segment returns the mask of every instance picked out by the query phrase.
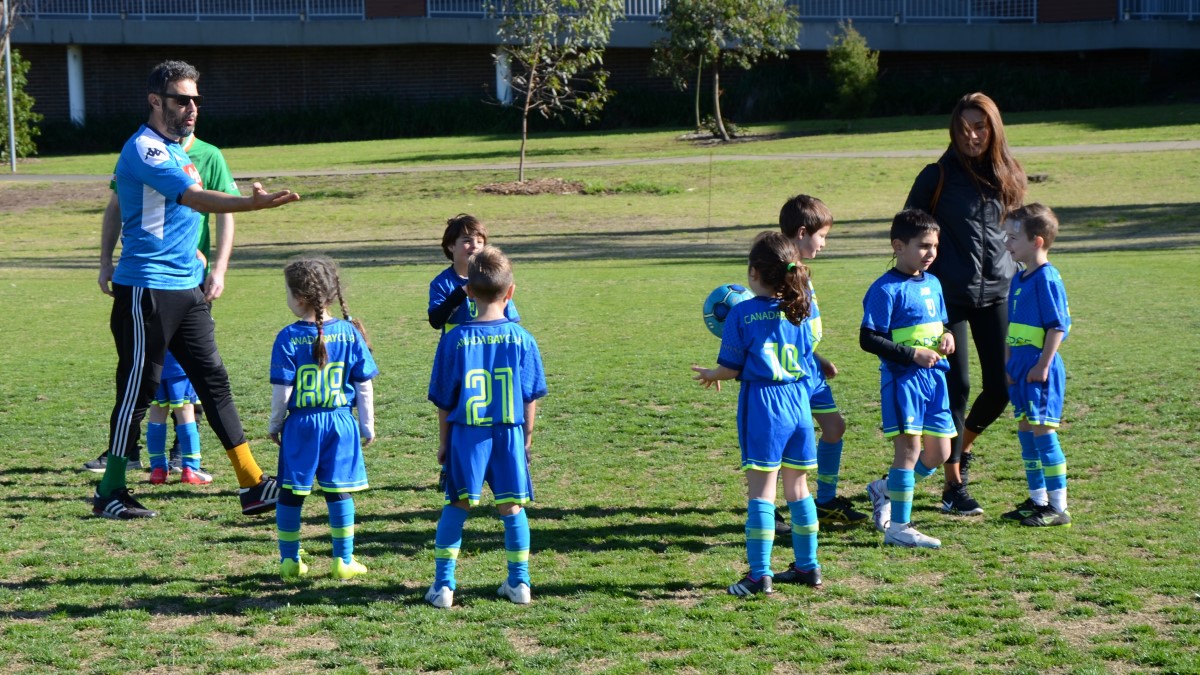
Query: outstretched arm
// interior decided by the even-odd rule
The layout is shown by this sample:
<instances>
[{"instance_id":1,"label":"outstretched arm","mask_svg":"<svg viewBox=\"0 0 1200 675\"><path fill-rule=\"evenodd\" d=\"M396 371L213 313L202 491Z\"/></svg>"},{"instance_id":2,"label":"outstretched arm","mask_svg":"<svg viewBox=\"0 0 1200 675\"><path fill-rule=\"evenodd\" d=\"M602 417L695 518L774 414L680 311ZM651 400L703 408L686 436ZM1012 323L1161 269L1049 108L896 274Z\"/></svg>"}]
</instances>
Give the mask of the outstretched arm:
<instances>
[{"instance_id":1,"label":"outstretched arm","mask_svg":"<svg viewBox=\"0 0 1200 675\"><path fill-rule=\"evenodd\" d=\"M735 379L740 373L740 371L719 365L714 369L709 369L694 365L690 368L697 374L692 378L698 381L708 388L715 383L718 392L721 388L720 381Z\"/></svg>"},{"instance_id":2,"label":"outstretched arm","mask_svg":"<svg viewBox=\"0 0 1200 675\"><path fill-rule=\"evenodd\" d=\"M210 214L242 212L274 208L299 200L300 194L287 190L270 193L266 192L260 183L254 182L250 196L236 196L213 190L205 190L194 184L181 194L180 203L197 211Z\"/></svg>"}]
</instances>

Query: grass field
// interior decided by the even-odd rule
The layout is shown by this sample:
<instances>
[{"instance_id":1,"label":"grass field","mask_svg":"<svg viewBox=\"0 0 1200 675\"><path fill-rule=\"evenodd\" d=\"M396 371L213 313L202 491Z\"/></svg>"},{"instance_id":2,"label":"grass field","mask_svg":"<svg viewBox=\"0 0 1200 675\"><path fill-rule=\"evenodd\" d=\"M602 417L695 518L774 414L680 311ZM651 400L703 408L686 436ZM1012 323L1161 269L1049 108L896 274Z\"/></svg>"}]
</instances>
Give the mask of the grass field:
<instances>
[{"instance_id":1,"label":"grass field","mask_svg":"<svg viewBox=\"0 0 1200 675\"><path fill-rule=\"evenodd\" d=\"M718 344L700 322L700 302L716 284L745 279L744 255L755 232L772 226L782 200L802 190L826 199L838 220L825 253L813 265L826 331L822 350L842 371L832 385L848 420L841 492L867 508L863 486L886 468L891 453L878 430L878 360L856 348L862 293L887 266L886 226L925 159L718 162L711 165L587 167L552 174L618 189L602 195L487 196L473 186L512 175L493 171L309 177L270 181L300 190L305 199L282 210L242 216L227 293L214 307L218 336L251 443L264 467L276 460L266 433L268 356L275 333L292 318L283 299L281 264L294 253L323 250L344 263L350 309L367 323L382 373L376 383L377 441L367 452L372 489L359 497L356 552L373 574L345 584L328 580L330 545L322 500L305 504L304 546L314 557L311 582L287 586L278 581L273 518L239 516L231 470L208 429L201 431L212 487L151 486L130 475L138 496L162 515L150 522L118 523L91 517L88 501L97 477L77 469L103 449L113 392L114 351L107 327L108 301L95 286L97 240L106 184L0 182L0 304L11 328L0 364L0 672L446 671L461 672L1199 672L1200 662L1200 540L1191 526L1200 518L1200 377L1200 294L1200 151L1075 156L1068 153L1023 157L1028 171L1049 175L1029 195L1056 208L1065 225L1052 258L1066 279L1075 326L1063 350L1069 377L1064 439L1074 528L1033 533L997 518L1026 494L1013 424L1002 419L979 441L972 491L988 511L982 518L952 519L936 513L937 486L919 485L913 518L945 545L939 552L886 549L874 529L822 529L819 554L826 582L820 591L783 586L773 596L739 600L722 592L743 573L745 488L736 467L735 386L716 394L690 381L689 365L714 363ZM520 312L541 346L551 393L542 404L532 457L538 503L532 506L534 604L522 609L494 597L504 569L503 532L491 506L481 506L467 523L454 610L435 611L420 598L433 576L432 540L441 500L435 489L436 416L424 393L437 336L424 320L428 281L446 264L437 247L445 218L463 210L480 215L515 261ZM1008 135L1016 146L1196 138L1200 107L1014 116ZM757 155L823 148L933 150L945 139L942 120L918 119L905 131L892 120L867 122L853 136L806 136L737 148ZM236 173L385 164L352 146L276 151L229 153ZM537 139L561 161L634 153L646 139L635 134ZM388 151L412 164L473 152L470 138L387 142ZM104 174L116 156L42 161L37 171ZM655 132L661 155L709 152L668 143L671 133ZM780 538L773 558L776 571L791 561L790 541Z\"/></svg>"}]
</instances>

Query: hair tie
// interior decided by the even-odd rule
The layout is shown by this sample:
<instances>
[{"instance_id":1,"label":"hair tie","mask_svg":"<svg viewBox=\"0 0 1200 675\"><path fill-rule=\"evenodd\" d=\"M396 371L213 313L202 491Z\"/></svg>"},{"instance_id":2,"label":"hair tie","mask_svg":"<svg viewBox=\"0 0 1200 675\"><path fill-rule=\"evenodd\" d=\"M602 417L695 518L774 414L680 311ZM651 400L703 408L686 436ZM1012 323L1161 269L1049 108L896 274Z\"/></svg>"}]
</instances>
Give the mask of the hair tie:
<instances>
[{"instance_id":1,"label":"hair tie","mask_svg":"<svg viewBox=\"0 0 1200 675\"><path fill-rule=\"evenodd\" d=\"M796 263L794 262L789 262L787 266L787 271L791 271L795 269L796 267Z\"/></svg>"}]
</instances>

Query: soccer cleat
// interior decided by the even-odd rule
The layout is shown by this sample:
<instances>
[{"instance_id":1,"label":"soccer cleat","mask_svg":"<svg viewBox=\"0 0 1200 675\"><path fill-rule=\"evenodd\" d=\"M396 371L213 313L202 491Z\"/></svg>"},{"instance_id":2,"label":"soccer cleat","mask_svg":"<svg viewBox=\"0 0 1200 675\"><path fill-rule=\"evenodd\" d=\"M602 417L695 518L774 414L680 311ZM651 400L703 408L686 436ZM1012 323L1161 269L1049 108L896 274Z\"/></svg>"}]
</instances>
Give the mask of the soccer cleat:
<instances>
[{"instance_id":1,"label":"soccer cleat","mask_svg":"<svg viewBox=\"0 0 1200 675\"><path fill-rule=\"evenodd\" d=\"M131 495L127 488L121 488L113 491L111 496L103 499L97 492L93 497L93 514L99 516L112 519L127 520L157 517L157 512L147 509Z\"/></svg>"},{"instance_id":2,"label":"soccer cleat","mask_svg":"<svg viewBox=\"0 0 1200 675\"><path fill-rule=\"evenodd\" d=\"M340 557L335 557L333 564L331 575L334 579L344 580L348 580L368 573L368 568L364 565L352 557L351 561L347 563Z\"/></svg>"},{"instance_id":3,"label":"soccer cleat","mask_svg":"<svg viewBox=\"0 0 1200 675\"><path fill-rule=\"evenodd\" d=\"M736 583L728 587L727 592L732 595L743 597L754 595L759 593L768 594L773 593L772 577L769 575L764 575L759 580L754 580L748 575Z\"/></svg>"},{"instance_id":4,"label":"soccer cleat","mask_svg":"<svg viewBox=\"0 0 1200 675\"><path fill-rule=\"evenodd\" d=\"M166 484L168 477L168 469L159 467L152 469L149 479L148 479L151 484Z\"/></svg>"},{"instance_id":5,"label":"soccer cleat","mask_svg":"<svg viewBox=\"0 0 1200 675\"><path fill-rule=\"evenodd\" d=\"M185 484L202 485L210 484L213 480L212 475L198 468L194 469L187 467L182 467L180 481Z\"/></svg>"},{"instance_id":6,"label":"soccer cleat","mask_svg":"<svg viewBox=\"0 0 1200 675\"><path fill-rule=\"evenodd\" d=\"M857 524L867 519L869 516L852 508L851 502L847 498L836 496L825 503L815 503L819 523L830 525L846 525Z\"/></svg>"},{"instance_id":7,"label":"soccer cleat","mask_svg":"<svg viewBox=\"0 0 1200 675\"><path fill-rule=\"evenodd\" d=\"M254 515L274 510L279 497L279 486L275 478L271 476L264 475L258 484L252 487L239 489L238 493L243 515Z\"/></svg>"},{"instance_id":8,"label":"soccer cleat","mask_svg":"<svg viewBox=\"0 0 1200 675\"><path fill-rule=\"evenodd\" d=\"M774 512L774 527L776 536L781 535L790 534L792 530L789 520L784 517L780 510L777 507Z\"/></svg>"},{"instance_id":9,"label":"soccer cleat","mask_svg":"<svg viewBox=\"0 0 1200 675\"><path fill-rule=\"evenodd\" d=\"M96 473L105 473L107 465L107 455L106 453L93 460L86 462L83 466L84 470ZM127 464L126 471L141 470L143 466L140 460L130 460Z\"/></svg>"},{"instance_id":10,"label":"soccer cleat","mask_svg":"<svg viewBox=\"0 0 1200 675\"><path fill-rule=\"evenodd\" d=\"M501 597L505 597L513 603L522 605L531 603L531 590L528 584L520 582L515 586L510 586L507 580L498 588L497 594Z\"/></svg>"},{"instance_id":11,"label":"soccer cleat","mask_svg":"<svg viewBox=\"0 0 1200 675\"><path fill-rule=\"evenodd\" d=\"M307 575L308 571L308 566L303 560L287 558L281 561L280 566L280 577L285 581L295 581Z\"/></svg>"},{"instance_id":12,"label":"soccer cleat","mask_svg":"<svg viewBox=\"0 0 1200 675\"><path fill-rule=\"evenodd\" d=\"M943 492L941 510L944 514L953 515L982 515L984 511L975 499L970 496L964 483L947 485Z\"/></svg>"},{"instance_id":13,"label":"soccer cleat","mask_svg":"<svg viewBox=\"0 0 1200 675\"><path fill-rule=\"evenodd\" d=\"M1021 525L1032 527L1042 527L1061 526L1070 527L1072 522L1068 511L1059 512L1048 504L1036 506L1037 511L1033 514L1025 518L1020 521Z\"/></svg>"},{"instance_id":14,"label":"soccer cleat","mask_svg":"<svg viewBox=\"0 0 1200 675\"><path fill-rule=\"evenodd\" d=\"M900 529L889 526L885 534L884 543L887 544L911 548L941 548L941 540L922 534L909 524Z\"/></svg>"},{"instance_id":15,"label":"soccer cleat","mask_svg":"<svg viewBox=\"0 0 1200 675\"><path fill-rule=\"evenodd\" d=\"M431 586L425 595L425 600L435 607L444 609L452 606L454 597L454 591L448 586L444 586L439 589Z\"/></svg>"},{"instance_id":16,"label":"soccer cleat","mask_svg":"<svg viewBox=\"0 0 1200 675\"><path fill-rule=\"evenodd\" d=\"M874 525L878 531L885 533L890 523L891 511L890 495L889 497L885 478L868 483L867 492L872 504Z\"/></svg>"},{"instance_id":17,"label":"soccer cleat","mask_svg":"<svg viewBox=\"0 0 1200 675\"><path fill-rule=\"evenodd\" d=\"M1030 498L1027 498L1025 501L1015 507L1014 510L1001 514L1002 519L1021 521L1037 512L1039 505Z\"/></svg>"},{"instance_id":18,"label":"soccer cleat","mask_svg":"<svg viewBox=\"0 0 1200 675\"><path fill-rule=\"evenodd\" d=\"M820 587L822 584L822 579L819 567L804 571L797 569L794 561L785 571L774 575L774 581L781 583L789 583L800 584L812 587Z\"/></svg>"}]
</instances>

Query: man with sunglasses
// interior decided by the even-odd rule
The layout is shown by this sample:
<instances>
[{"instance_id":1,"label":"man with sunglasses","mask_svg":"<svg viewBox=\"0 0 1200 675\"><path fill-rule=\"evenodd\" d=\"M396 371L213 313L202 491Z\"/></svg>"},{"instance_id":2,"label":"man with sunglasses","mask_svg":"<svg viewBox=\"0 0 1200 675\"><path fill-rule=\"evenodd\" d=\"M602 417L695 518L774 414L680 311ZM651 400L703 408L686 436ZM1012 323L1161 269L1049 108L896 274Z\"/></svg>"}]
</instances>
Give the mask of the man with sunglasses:
<instances>
[{"instance_id":1,"label":"man with sunglasses","mask_svg":"<svg viewBox=\"0 0 1200 675\"><path fill-rule=\"evenodd\" d=\"M262 472L251 454L230 390L228 375L217 349L211 315L203 286L204 266L195 254L201 213L228 213L274 208L300 199L290 190L268 193L257 182L247 198L203 188L198 170L178 142L192 135L202 98L197 91L198 70L183 61L166 61L153 68L148 81L149 120L124 145L115 168L116 201L110 201L102 227L100 287L114 298L110 324L118 352L116 401L110 419L109 454L103 477L93 499L93 514L123 520L157 516L131 496L125 482L126 456L137 444L142 420L159 381L165 353L169 348L192 382L204 406L209 423L226 450L239 481L239 496L243 514L251 515L273 510L279 494L276 480ZM111 259L119 228L123 252L114 270Z\"/></svg>"}]
</instances>

